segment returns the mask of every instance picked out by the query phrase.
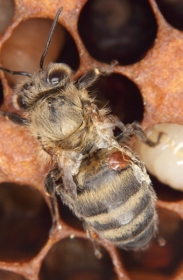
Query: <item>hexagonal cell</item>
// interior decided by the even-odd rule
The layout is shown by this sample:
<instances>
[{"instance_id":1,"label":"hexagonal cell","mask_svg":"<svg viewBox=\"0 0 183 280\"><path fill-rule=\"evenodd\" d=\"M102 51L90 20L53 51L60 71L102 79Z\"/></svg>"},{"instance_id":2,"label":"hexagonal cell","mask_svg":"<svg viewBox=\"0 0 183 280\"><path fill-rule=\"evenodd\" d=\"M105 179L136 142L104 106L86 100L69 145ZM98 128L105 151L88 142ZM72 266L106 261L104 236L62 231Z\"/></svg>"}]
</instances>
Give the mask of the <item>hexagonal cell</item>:
<instances>
[{"instance_id":1,"label":"hexagonal cell","mask_svg":"<svg viewBox=\"0 0 183 280\"><path fill-rule=\"evenodd\" d=\"M149 1L137 0L89 0L84 7L79 18L79 32L86 47L90 54L96 59L103 62L109 63L114 59L118 60L119 64L126 65L134 63L142 59L150 48L151 48L156 37L157 29L157 24L153 13L148 2Z\"/></svg>"},{"instance_id":2,"label":"hexagonal cell","mask_svg":"<svg viewBox=\"0 0 183 280\"><path fill-rule=\"evenodd\" d=\"M26 186L17 185L13 183L1 183L0 186L0 261L22 261L30 259L36 255L39 252L46 242L49 236L49 231L51 227L52 223L50 212L47 205L39 192L33 188Z\"/></svg>"},{"instance_id":3,"label":"hexagonal cell","mask_svg":"<svg viewBox=\"0 0 183 280\"><path fill-rule=\"evenodd\" d=\"M172 1L168 0L156 0L156 1L163 16L165 17L166 21L174 27L180 30L183 30L183 1L181 0L176 0Z\"/></svg>"},{"instance_id":4,"label":"hexagonal cell","mask_svg":"<svg viewBox=\"0 0 183 280\"><path fill-rule=\"evenodd\" d=\"M55 244L48 253L45 259L44 259L40 273L40 280L56 280L60 279L69 280L113 280L117 279L113 271L113 266L110 258L108 254L105 250L101 248L103 256L100 260L95 257L93 247L91 242L87 240L78 238L72 239L64 239Z\"/></svg>"},{"instance_id":5,"label":"hexagonal cell","mask_svg":"<svg viewBox=\"0 0 183 280\"><path fill-rule=\"evenodd\" d=\"M13 0L9 0L3 1L5 0L0 0L0 34L2 34L8 26L10 23L13 17L14 13L14 2Z\"/></svg>"},{"instance_id":6,"label":"hexagonal cell","mask_svg":"<svg viewBox=\"0 0 183 280\"><path fill-rule=\"evenodd\" d=\"M48 37L51 27L53 21L49 19L37 19L33 18L21 23L13 32L11 36L5 43L2 49L1 56L2 66L8 69L16 71L20 71L32 73L38 70L41 57L43 53L45 47L45 43ZM74 42L72 38L68 32L58 23L53 33L52 39L44 63L44 68L49 62L60 61L69 64L72 68L76 69L79 64L78 53ZM5 73L9 83L11 86L16 84L24 78L19 75L12 75Z\"/></svg>"},{"instance_id":7,"label":"hexagonal cell","mask_svg":"<svg viewBox=\"0 0 183 280\"><path fill-rule=\"evenodd\" d=\"M0 270L0 279L5 280L26 280L24 277L19 275L15 273L10 271Z\"/></svg>"},{"instance_id":8,"label":"hexagonal cell","mask_svg":"<svg viewBox=\"0 0 183 280\"><path fill-rule=\"evenodd\" d=\"M183 241L182 237L183 233L183 222L178 215L166 209L158 208L159 222L159 231L158 236L151 241L149 246L146 250L142 251L134 252L120 251L123 261L126 270L133 280L142 279L140 280L153 279L172 279L180 265L183 263L183 257L182 253L183 247ZM164 238L166 242L164 246L160 246L158 242L159 237Z\"/></svg>"},{"instance_id":9,"label":"hexagonal cell","mask_svg":"<svg viewBox=\"0 0 183 280\"><path fill-rule=\"evenodd\" d=\"M111 109L112 114L117 115L120 119L120 120L126 124L135 121L141 122L143 118L144 109L142 97L140 91L136 85L130 80L126 77L115 73L111 75L106 77L100 77L89 90L96 98L97 104L99 108L106 107L112 108Z\"/></svg>"}]
</instances>

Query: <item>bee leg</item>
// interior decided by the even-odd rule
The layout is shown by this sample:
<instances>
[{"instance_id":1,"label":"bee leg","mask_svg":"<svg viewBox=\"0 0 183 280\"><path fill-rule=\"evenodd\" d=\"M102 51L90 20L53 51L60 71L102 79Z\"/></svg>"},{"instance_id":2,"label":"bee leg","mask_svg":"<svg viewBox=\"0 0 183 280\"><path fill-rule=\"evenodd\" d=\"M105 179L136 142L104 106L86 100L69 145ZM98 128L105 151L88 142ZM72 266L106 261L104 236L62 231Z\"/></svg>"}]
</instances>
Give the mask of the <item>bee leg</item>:
<instances>
[{"instance_id":1,"label":"bee leg","mask_svg":"<svg viewBox=\"0 0 183 280\"><path fill-rule=\"evenodd\" d=\"M52 212L53 222L53 223L52 227L50 231L50 235L52 235L56 229L60 227L59 222L59 216L57 200L56 195L56 191L59 180L61 177L60 170L57 168L55 168L50 171L45 178L44 183L44 188L50 199Z\"/></svg>"},{"instance_id":2,"label":"bee leg","mask_svg":"<svg viewBox=\"0 0 183 280\"><path fill-rule=\"evenodd\" d=\"M95 256L99 259L102 258L102 255L99 244L96 239L96 235L92 228L84 221L83 220L83 224L84 230L85 230L88 237L92 242L94 249Z\"/></svg>"},{"instance_id":3,"label":"bee leg","mask_svg":"<svg viewBox=\"0 0 183 280\"><path fill-rule=\"evenodd\" d=\"M101 68L95 68L91 70L90 69L87 73L80 77L78 81L77 82L76 87L80 90L84 88L88 88L89 87L97 80L99 76L104 75L108 75L112 73L114 69L114 67L119 63L115 60L114 59L108 67L108 65Z\"/></svg>"},{"instance_id":4,"label":"bee leg","mask_svg":"<svg viewBox=\"0 0 183 280\"><path fill-rule=\"evenodd\" d=\"M64 175L62 175L62 178L64 187L69 193L73 200L77 200L77 187L73 179L72 173L71 173L69 169L69 172L66 172L65 168L64 170Z\"/></svg>"},{"instance_id":5,"label":"bee leg","mask_svg":"<svg viewBox=\"0 0 183 280\"><path fill-rule=\"evenodd\" d=\"M142 128L139 124L134 122L134 123L126 125L126 127L124 131L119 135L117 136L116 140L119 141L120 145L122 145L126 143L132 135L136 135L139 139L147 145L151 147L153 147L159 144L161 138L164 133L160 131L157 140L155 142L148 139L145 133Z\"/></svg>"},{"instance_id":6,"label":"bee leg","mask_svg":"<svg viewBox=\"0 0 183 280\"><path fill-rule=\"evenodd\" d=\"M81 163L82 158L83 158L82 154L79 154L75 152L66 151L68 152L61 151L63 152L60 155L58 165L59 166L63 182L63 186L68 193L69 193L73 200L77 201L77 187L75 182L73 176L79 172L79 168Z\"/></svg>"},{"instance_id":7,"label":"bee leg","mask_svg":"<svg viewBox=\"0 0 183 280\"><path fill-rule=\"evenodd\" d=\"M92 103L87 102L85 103L84 103L86 115L90 116L95 127L98 133L99 136L100 134L101 139L104 138L108 137L109 139L113 138L114 134L113 135L113 131L117 126L121 131L125 131L126 129L126 127L117 116L111 114L103 116L100 113L96 105Z\"/></svg>"},{"instance_id":8,"label":"bee leg","mask_svg":"<svg viewBox=\"0 0 183 280\"><path fill-rule=\"evenodd\" d=\"M123 131L127 128L126 127L117 116L111 114L109 115L108 115L105 117L107 121L108 118L108 122L111 127L111 123L113 126L113 130L116 126L117 127L122 131Z\"/></svg>"},{"instance_id":9,"label":"bee leg","mask_svg":"<svg viewBox=\"0 0 183 280\"><path fill-rule=\"evenodd\" d=\"M29 124L31 122L27 119L22 117L15 113L9 112L0 111L0 115L8 119L9 120L13 121L12 122L17 124L21 126L25 126Z\"/></svg>"}]
</instances>

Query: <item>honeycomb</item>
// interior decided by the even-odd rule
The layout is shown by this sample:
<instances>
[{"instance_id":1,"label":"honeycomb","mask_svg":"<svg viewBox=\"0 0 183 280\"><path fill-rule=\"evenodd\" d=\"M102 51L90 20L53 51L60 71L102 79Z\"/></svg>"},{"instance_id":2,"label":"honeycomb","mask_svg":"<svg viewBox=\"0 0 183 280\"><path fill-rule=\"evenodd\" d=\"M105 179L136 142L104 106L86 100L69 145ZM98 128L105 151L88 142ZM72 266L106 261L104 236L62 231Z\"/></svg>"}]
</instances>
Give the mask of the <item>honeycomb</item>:
<instances>
[{"instance_id":1,"label":"honeycomb","mask_svg":"<svg viewBox=\"0 0 183 280\"><path fill-rule=\"evenodd\" d=\"M183 69L183 2L179 0L152 0L146 1L140 0L41 0L0 0L0 48L1 65L12 70L33 72L39 69L39 62L51 24L59 7L64 6L60 17L46 58L45 65L51 61L68 63L75 72L75 78L79 77L91 68L109 65L112 59L117 59L119 63L110 76L101 78L91 90L96 92L100 107L109 102L113 112L120 117L125 124L137 120L146 129L158 123L176 123L183 124L183 108L182 95L183 81L182 77ZM37 150L38 144L26 128L20 127L4 118L0 117L0 268L0 280L49 280L53 279L74 280L112 280L121 279L148 280L183 279L183 193L171 189L151 176L158 198L157 206L159 215L159 236L153 239L146 251L134 252L127 252L116 248L103 240L99 240L103 257L99 260L94 255L93 247L82 228L82 224L58 198L61 230L57 230L52 236L48 235L52 225L51 207L48 199L43 190L43 182L45 174L49 169L38 155ZM1 73L0 100L1 110L15 111L12 105L12 96L15 86L22 77ZM160 242L162 238L166 239L166 244Z\"/></svg>"}]
</instances>

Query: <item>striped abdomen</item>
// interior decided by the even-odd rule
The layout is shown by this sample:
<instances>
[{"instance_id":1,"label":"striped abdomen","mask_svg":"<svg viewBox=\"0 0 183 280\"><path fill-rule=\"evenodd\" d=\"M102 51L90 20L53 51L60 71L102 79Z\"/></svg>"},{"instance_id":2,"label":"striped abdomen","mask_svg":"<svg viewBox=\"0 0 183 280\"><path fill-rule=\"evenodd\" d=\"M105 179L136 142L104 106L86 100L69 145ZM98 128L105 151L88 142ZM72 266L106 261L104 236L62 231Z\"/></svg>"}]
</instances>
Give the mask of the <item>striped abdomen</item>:
<instances>
[{"instance_id":1,"label":"striped abdomen","mask_svg":"<svg viewBox=\"0 0 183 280\"><path fill-rule=\"evenodd\" d=\"M144 247L152 237L156 227L156 219L155 202L156 198L154 192L149 183L143 180L140 183L135 176L129 161L124 163L126 166L119 170L111 169L105 158L101 160L91 160L87 170L83 169L77 177L77 182L82 190L78 194L78 203L77 212L83 217L87 224L93 228L101 237L113 243L117 246L126 249L136 249Z\"/></svg>"}]
</instances>

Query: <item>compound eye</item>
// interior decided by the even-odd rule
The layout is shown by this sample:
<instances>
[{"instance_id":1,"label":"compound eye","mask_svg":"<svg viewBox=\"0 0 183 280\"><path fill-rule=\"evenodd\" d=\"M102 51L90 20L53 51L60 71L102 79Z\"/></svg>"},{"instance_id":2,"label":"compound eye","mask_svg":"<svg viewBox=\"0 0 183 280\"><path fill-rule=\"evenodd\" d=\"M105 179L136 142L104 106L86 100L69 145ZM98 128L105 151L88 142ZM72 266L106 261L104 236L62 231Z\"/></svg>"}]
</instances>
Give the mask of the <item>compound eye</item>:
<instances>
[{"instance_id":1,"label":"compound eye","mask_svg":"<svg viewBox=\"0 0 183 280\"><path fill-rule=\"evenodd\" d=\"M48 74L47 81L49 83L54 86L57 86L67 75L65 71L61 70L57 70L59 69L55 70Z\"/></svg>"}]
</instances>

